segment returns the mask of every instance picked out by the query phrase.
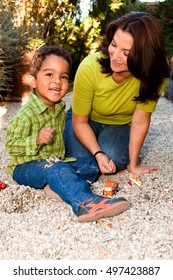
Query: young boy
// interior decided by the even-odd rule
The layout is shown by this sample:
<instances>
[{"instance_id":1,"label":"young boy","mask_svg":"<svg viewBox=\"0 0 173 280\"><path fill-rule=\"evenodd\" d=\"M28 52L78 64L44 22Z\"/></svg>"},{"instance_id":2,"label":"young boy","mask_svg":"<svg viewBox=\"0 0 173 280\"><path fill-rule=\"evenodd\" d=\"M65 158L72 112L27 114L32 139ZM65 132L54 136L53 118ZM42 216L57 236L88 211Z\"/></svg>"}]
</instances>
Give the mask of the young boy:
<instances>
[{"instance_id":1,"label":"young boy","mask_svg":"<svg viewBox=\"0 0 173 280\"><path fill-rule=\"evenodd\" d=\"M61 47L53 46L44 46L37 50L31 61L30 71L31 77L31 85L33 89L30 94L28 101L20 110L17 115L10 123L7 131L6 144L6 148L11 157L11 160L8 166L9 171L17 183L23 185L27 185L37 189L44 189L48 184L52 192L58 194L62 200L71 205L72 208L77 217L79 222L85 222L94 221L104 217L108 217L116 215L128 209L129 205L128 201L123 198L116 198L112 199L96 195L91 192L89 181L93 182L96 178L98 171L98 167L96 162L93 157L73 159L69 158L65 158L65 151L63 139L64 126L65 122L65 104L61 99L68 91L69 76L71 65L71 59L70 54Z\"/></svg>"}]
</instances>

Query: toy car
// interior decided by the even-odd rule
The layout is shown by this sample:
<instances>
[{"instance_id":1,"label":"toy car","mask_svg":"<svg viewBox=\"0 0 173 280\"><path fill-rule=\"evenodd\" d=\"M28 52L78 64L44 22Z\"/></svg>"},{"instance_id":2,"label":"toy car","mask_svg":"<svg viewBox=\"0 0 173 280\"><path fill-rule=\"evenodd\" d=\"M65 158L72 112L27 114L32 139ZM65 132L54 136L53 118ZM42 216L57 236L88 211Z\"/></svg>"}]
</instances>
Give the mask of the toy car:
<instances>
[{"instance_id":1,"label":"toy car","mask_svg":"<svg viewBox=\"0 0 173 280\"><path fill-rule=\"evenodd\" d=\"M104 184L103 191L103 195L106 196L113 196L113 193L114 195L117 189L118 183L118 181L114 180L112 181L108 181Z\"/></svg>"}]
</instances>

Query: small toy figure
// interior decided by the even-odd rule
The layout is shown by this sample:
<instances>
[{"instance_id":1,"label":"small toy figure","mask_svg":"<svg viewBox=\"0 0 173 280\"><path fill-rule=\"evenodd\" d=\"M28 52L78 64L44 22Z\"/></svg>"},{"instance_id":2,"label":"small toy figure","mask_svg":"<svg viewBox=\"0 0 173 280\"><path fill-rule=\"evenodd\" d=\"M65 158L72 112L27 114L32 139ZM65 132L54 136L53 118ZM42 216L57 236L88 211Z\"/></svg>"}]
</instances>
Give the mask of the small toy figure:
<instances>
[{"instance_id":1,"label":"small toy figure","mask_svg":"<svg viewBox=\"0 0 173 280\"><path fill-rule=\"evenodd\" d=\"M114 180L112 181L108 181L104 184L103 191L103 195L106 196L113 196L113 193L114 195L117 189L118 183L118 181Z\"/></svg>"},{"instance_id":2,"label":"small toy figure","mask_svg":"<svg viewBox=\"0 0 173 280\"><path fill-rule=\"evenodd\" d=\"M139 186L143 185L142 184L141 179L140 181L140 177L136 177L135 175L131 174L130 176L130 180Z\"/></svg>"},{"instance_id":3,"label":"small toy figure","mask_svg":"<svg viewBox=\"0 0 173 280\"><path fill-rule=\"evenodd\" d=\"M7 184L4 182L0 181L0 189L3 190L6 188Z\"/></svg>"}]
</instances>

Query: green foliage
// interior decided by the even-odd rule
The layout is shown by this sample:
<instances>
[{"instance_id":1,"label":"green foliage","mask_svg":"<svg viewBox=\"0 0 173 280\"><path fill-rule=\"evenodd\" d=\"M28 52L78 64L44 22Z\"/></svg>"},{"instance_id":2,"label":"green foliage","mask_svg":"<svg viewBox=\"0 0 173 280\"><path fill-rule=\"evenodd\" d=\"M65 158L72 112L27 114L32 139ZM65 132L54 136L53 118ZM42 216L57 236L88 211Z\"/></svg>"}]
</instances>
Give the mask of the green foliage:
<instances>
[{"instance_id":1,"label":"green foliage","mask_svg":"<svg viewBox=\"0 0 173 280\"><path fill-rule=\"evenodd\" d=\"M37 48L42 45L59 45L71 52L73 61L72 78L73 80L77 67L83 58L90 53L98 49L106 24L111 20L115 19L126 13L133 11L147 11L154 15L160 20L164 33L168 58L173 55L173 0L167 0L164 2L159 2L155 5L143 3L135 0L90 0L90 12L87 18L81 18L82 10L81 12L80 0L36 0L30 1L16 0L5 0L0 2L3 6L0 10L0 60L1 66L5 65L0 70L0 90L7 88L10 84L11 74L14 70L14 66L21 55L23 48L23 41L25 44L25 50L29 49L32 50ZM3 78L3 84L1 77L8 77L8 80Z\"/></svg>"},{"instance_id":2,"label":"green foliage","mask_svg":"<svg viewBox=\"0 0 173 280\"><path fill-rule=\"evenodd\" d=\"M165 43L168 56L169 60L173 55L173 0L166 0L163 2L159 2L154 11L153 14L159 19L163 29L165 39Z\"/></svg>"},{"instance_id":3,"label":"green foliage","mask_svg":"<svg viewBox=\"0 0 173 280\"><path fill-rule=\"evenodd\" d=\"M164 91L164 96L173 103L173 79L170 78L170 80L169 78ZM172 68L171 74L173 75L173 70Z\"/></svg>"},{"instance_id":4,"label":"green foliage","mask_svg":"<svg viewBox=\"0 0 173 280\"><path fill-rule=\"evenodd\" d=\"M97 43L95 47L94 42L99 39L99 32L98 23L92 19L91 18L87 18L82 21L84 22L77 21L74 23L69 17L64 23L63 28L59 26L61 25L61 24L58 19L55 23L57 27L57 29L55 29L54 36L47 37L46 42L46 44L50 45L50 44L63 46L63 47L71 53L73 62L72 73L71 79L73 79L77 68L82 59L90 52L94 49L97 48ZM62 32L59 32L60 28L61 28Z\"/></svg>"},{"instance_id":5,"label":"green foliage","mask_svg":"<svg viewBox=\"0 0 173 280\"><path fill-rule=\"evenodd\" d=\"M12 79L15 72L17 63L21 60L22 54L22 45L24 45L24 39L22 35L21 37L21 31L13 25L13 14L9 11L5 10L5 9L2 4L2 2L0 2L0 94L3 95L3 91L8 92L11 90L12 86Z\"/></svg>"},{"instance_id":6,"label":"green foliage","mask_svg":"<svg viewBox=\"0 0 173 280\"><path fill-rule=\"evenodd\" d=\"M60 1L41 1L41 3L38 1L33 1L33 6L29 17L30 27L37 29L35 33L37 37L41 38L42 42L47 45L58 45L62 46L72 54L73 65L72 70L72 74L71 79L73 79L77 68L81 60L93 49L96 39L99 38L99 34L100 30L96 21L92 18L88 18L81 20L81 12L79 7L80 1L71 1L64 0Z\"/></svg>"},{"instance_id":7,"label":"green foliage","mask_svg":"<svg viewBox=\"0 0 173 280\"><path fill-rule=\"evenodd\" d=\"M69 51L72 55L73 64L72 71L72 79L73 79L77 68L81 60L93 49L96 44L96 41L99 37L100 30L97 21L91 18L81 20L80 1L58 0L60 1L54 0L42 0L25 1L25 7L22 0L14 1L5 0L6 3L11 3L13 8L14 19L16 26L26 27L28 34L28 43L25 48L32 50L37 48L42 45L58 45L62 46Z\"/></svg>"}]
</instances>

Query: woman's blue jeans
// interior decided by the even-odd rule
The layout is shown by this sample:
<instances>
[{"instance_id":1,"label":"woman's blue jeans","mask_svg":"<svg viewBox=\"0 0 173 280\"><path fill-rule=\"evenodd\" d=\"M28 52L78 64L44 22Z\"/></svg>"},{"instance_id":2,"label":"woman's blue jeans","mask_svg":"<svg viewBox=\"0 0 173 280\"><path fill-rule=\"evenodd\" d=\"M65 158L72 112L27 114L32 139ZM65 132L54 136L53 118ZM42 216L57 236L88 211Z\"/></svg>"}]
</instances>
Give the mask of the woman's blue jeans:
<instances>
[{"instance_id":1,"label":"woman's blue jeans","mask_svg":"<svg viewBox=\"0 0 173 280\"><path fill-rule=\"evenodd\" d=\"M13 176L14 180L19 184L29 186L37 189L41 189L45 187L45 185L49 184L49 187L63 199L67 203L71 205L73 210L76 215L80 204L88 199L95 197L95 196L91 191L89 182L92 182L96 180L99 171L97 163L93 157L87 157L85 158L80 158L75 161L70 163L58 161L51 166L47 167L48 163L47 160L33 161L19 165L14 169Z\"/></svg>"},{"instance_id":2,"label":"woman's blue jeans","mask_svg":"<svg viewBox=\"0 0 173 280\"><path fill-rule=\"evenodd\" d=\"M90 120L89 122L97 138L99 144L101 148L109 158L113 160L116 165L118 171L126 169L129 162L129 145L130 125L107 125L103 124ZM73 130L72 125L72 111L70 107L66 114L66 124L64 138L66 150L66 156L68 157L91 156L91 154L80 142L77 138ZM87 134L86 137L87 139Z\"/></svg>"}]
</instances>

